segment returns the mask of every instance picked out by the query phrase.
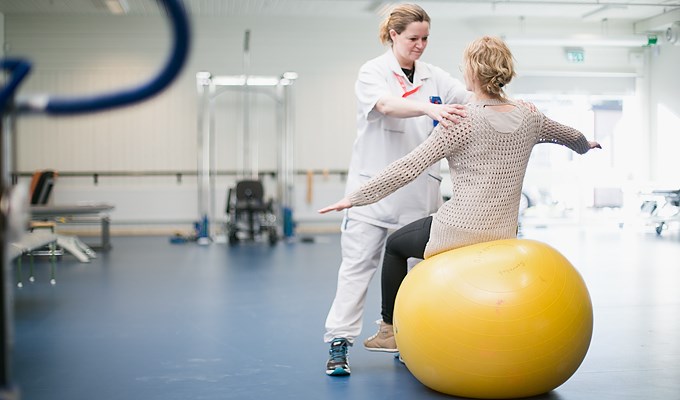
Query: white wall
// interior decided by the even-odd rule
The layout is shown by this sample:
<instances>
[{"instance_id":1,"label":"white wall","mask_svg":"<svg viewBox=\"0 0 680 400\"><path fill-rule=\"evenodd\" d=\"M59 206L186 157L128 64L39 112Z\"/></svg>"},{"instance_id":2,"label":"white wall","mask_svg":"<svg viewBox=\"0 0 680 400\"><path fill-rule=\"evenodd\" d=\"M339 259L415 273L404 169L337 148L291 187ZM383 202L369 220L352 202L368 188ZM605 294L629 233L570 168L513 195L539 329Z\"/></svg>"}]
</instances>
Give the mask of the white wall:
<instances>
[{"instance_id":1,"label":"white wall","mask_svg":"<svg viewBox=\"0 0 680 400\"><path fill-rule=\"evenodd\" d=\"M157 98L130 108L79 117L22 117L18 125L18 170L26 172L48 167L62 171L192 171L196 169L196 124L197 106L195 73L208 70L215 75L237 75L243 72L242 50L244 30L251 29L250 75L277 75L285 71L296 71L300 77L294 88L295 112L295 169L346 170L355 133L354 79L360 64L384 51L377 38L378 18L369 16L363 19L273 18L193 18L194 37L191 58L179 80ZM69 95L95 92L134 84L153 74L164 59L169 48L166 23L157 17L27 16L13 15L5 17L6 35L13 56L25 56L34 61L35 69L22 90L22 94L41 92ZM109 201L116 205L112 223L186 223L197 218L195 179L185 176L179 184L174 177L152 178L101 178L97 186L89 179L62 178L54 192L54 202ZM601 32L601 25L545 20L527 20L520 26L515 20L435 20L431 30L431 40L424 60L441 66L457 77L461 53L468 41L483 34L535 36ZM556 86L557 78L536 76L535 71L585 71L636 72L626 48L586 48L587 59L583 65L568 65L560 47L513 47L520 75L510 90L524 91ZM240 126L239 96L226 96L218 102L223 107L217 118L217 170L234 170L236 157L235 135ZM343 181L338 177L314 177L311 189L305 176L298 177L296 191L296 215L300 221L317 219L314 209L342 194ZM272 108L267 99L256 99L253 108L253 129L258 132L260 147L260 169L274 169L276 155ZM561 78L558 90L566 92L603 91L632 91L635 82L598 79L601 88L584 78ZM215 206L219 217L230 178L220 178ZM609 34L630 34L632 25L610 25ZM664 84L659 84L656 97L663 98ZM671 75L671 66L661 72Z\"/></svg>"},{"instance_id":2,"label":"white wall","mask_svg":"<svg viewBox=\"0 0 680 400\"><path fill-rule=\"evenodd\" d=\"M668 189L678 189L680 185L680 169L677 161L680 154L680 76L679 72L680 64L680 46L676 45L666 44L648 53L650 62L648 70L649 78L649 97L648 108L650 123L650 151L651 165L650 178L659 185L664 186Z\"/></svg>"}]
</instances>

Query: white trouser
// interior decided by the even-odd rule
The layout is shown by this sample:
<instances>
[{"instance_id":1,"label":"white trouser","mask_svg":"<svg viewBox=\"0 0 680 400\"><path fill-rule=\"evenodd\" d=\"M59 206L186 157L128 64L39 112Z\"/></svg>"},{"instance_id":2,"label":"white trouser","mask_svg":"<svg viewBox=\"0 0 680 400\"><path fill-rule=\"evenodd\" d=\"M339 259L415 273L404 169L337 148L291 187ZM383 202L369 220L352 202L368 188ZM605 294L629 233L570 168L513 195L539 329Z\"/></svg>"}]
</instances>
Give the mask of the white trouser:
<instances>
[{"instance_id":1,"label":"white trouser","mask_svg":"<svg viewBox=\"0 0 680 400\"><path fill-rule=\"evenodd\" d=\"M370 282L379 266L389 229L346 218L343 222L341 239L342 261L338 274L336 294L325 323L326 331L324 337L324 342L330 342L335 338L345 338L352 343L361 332L364 307L366 296Z\"/></svg>"}]
</instances>

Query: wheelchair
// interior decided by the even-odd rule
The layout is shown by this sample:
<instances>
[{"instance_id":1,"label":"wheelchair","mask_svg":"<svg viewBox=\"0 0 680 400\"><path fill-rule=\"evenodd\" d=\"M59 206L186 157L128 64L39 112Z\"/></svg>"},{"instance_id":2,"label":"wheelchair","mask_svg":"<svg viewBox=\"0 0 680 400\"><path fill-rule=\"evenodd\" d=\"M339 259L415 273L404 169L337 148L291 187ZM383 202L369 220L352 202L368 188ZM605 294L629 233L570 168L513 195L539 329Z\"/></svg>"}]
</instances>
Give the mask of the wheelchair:
<instances>
[{"instance_id":1,"label":"wheelchair","mask_svg":"<svg viewBox=\"0 0 680 400\"><path fill-rule=\"evenodd\" d=\"M656 235L660 236L665 228L675 222L680 222L680 189L676 190L655 190L645 195L649 196L653 196L653 199L645 200L640 207L642 214L648 218L650 224L655 226Z\"/></svg>"},{"instance_id":2,"label":"wheelchair","mask_svg":"<svg viewBox=\"0 0 680 400\"><path fill-rule=\"evenodd\" d=\"M263 184L257 180L244 180L236 183L235 188L229 188L227 196L226 213L228 218L227 227L228 240L230 245L234 245L243 240L254 241L265 236L270 245L275 245L279 239L276 214L274 212L274 203L272 198L265 202Z\"/></svg>"}]
</instances>

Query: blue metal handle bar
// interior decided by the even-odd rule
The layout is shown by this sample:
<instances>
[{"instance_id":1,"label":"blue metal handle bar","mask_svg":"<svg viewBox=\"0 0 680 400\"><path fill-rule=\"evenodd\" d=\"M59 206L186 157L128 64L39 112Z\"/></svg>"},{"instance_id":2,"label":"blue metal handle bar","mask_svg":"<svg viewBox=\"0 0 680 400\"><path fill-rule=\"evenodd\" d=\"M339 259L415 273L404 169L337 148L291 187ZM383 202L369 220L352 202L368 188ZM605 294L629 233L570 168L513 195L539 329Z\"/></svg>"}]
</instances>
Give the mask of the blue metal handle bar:
<instances>
[{"instance_id":1,"label":"blue metal handle bar","mask_svg":"<svg viewBox=\"0 0 680 400\"><path fill-rule=\"evenodd\" d=\"M64 98L45 96L35 97L17 101L17 111L22 112L41 112L56 115L87 113L125 106L142 101L159 93L174 80L181 70L188 58L190 39L189 21L181 0L157 0L164 5L172 24L174 43L174 47L164 67L155 77L144 84L128 89L109 93L73 98Z\"/></svg>"},{"instance_id":2,"label":"blue metal handle bar","mask_svg":"<svg viewBox=\"0 0 680 400\"><path fill-rule=\"evenodd\" d=\"M31 64L27 61L15 59L5 59L0 61L0 69L9 71L11 75L8 78L8 82L0 91L0 113L4 113L9 102L22 80L27 76L31 68Z\"/></svg>"}]
</instances>

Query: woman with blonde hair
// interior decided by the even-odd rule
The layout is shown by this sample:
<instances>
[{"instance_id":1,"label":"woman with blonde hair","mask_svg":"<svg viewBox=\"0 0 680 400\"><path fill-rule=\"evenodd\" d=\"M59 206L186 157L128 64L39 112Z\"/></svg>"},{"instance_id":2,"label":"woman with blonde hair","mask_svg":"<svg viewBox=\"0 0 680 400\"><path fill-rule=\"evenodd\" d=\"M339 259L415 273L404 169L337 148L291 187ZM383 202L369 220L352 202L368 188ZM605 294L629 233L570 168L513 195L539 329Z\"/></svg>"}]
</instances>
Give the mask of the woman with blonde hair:
<instances>
[{"instance_id":1,"label":"woman with blonde hair","mask_svg":"<svg viewBox=\"0 0 680 400\"><path fill-rule=\"evenodd\" d=\"M412 3L394 6L379 27L379 40L388 47L383 55L370 60L360 67L355 86L357 101L357 132L347 177L346 193L350 193L392 162L407 154L426 139L436 124L449 127L465 114L463 107L456 103L466 103L470 95L463 84L442 69L419 60L429 41L430 18L422 8ZM402 192L369 206L346 211L341 227L342 260L338 273L336 293L326 319L324 341L331 344L325 373L332 376L349 375L348 349L361 332L365 299L371 279L379 266L388 233L436 211L441 204L440 182L441 176L437 165L422 170Z\"/></svg>"},{"instance_id":2,"label":"woman with blonde hair","mask_svg":"<svg viewBox=\"0 0 680 400\"><path fill-rule=\"evenodd\" d=\"M380 330L365 345L370 351L397 352L392 326L394 303L398 289L407 272L406 260L410 257L428 258L445 251L481 242L516 237L519 205L523 180L532 149L536 144L547 143L563 145L580 154L601 146L597 142L589 141L581 132L551 120L541 113L518 105L506 96L504 90L515 75L513 57L508 47L500 38L485 36L470 43L464 51L462 67L467 88L475 94L467 107L467 116L456 125L436 127L427 140L407 155L391 164L376 176L338 202L318 211L323 213L372 204L390 195L444 158L448 160L454 195L432 216L426 217L407 225L390 235L387 240L382 270L382 320Z\"/></svg>"}]
</instances>

